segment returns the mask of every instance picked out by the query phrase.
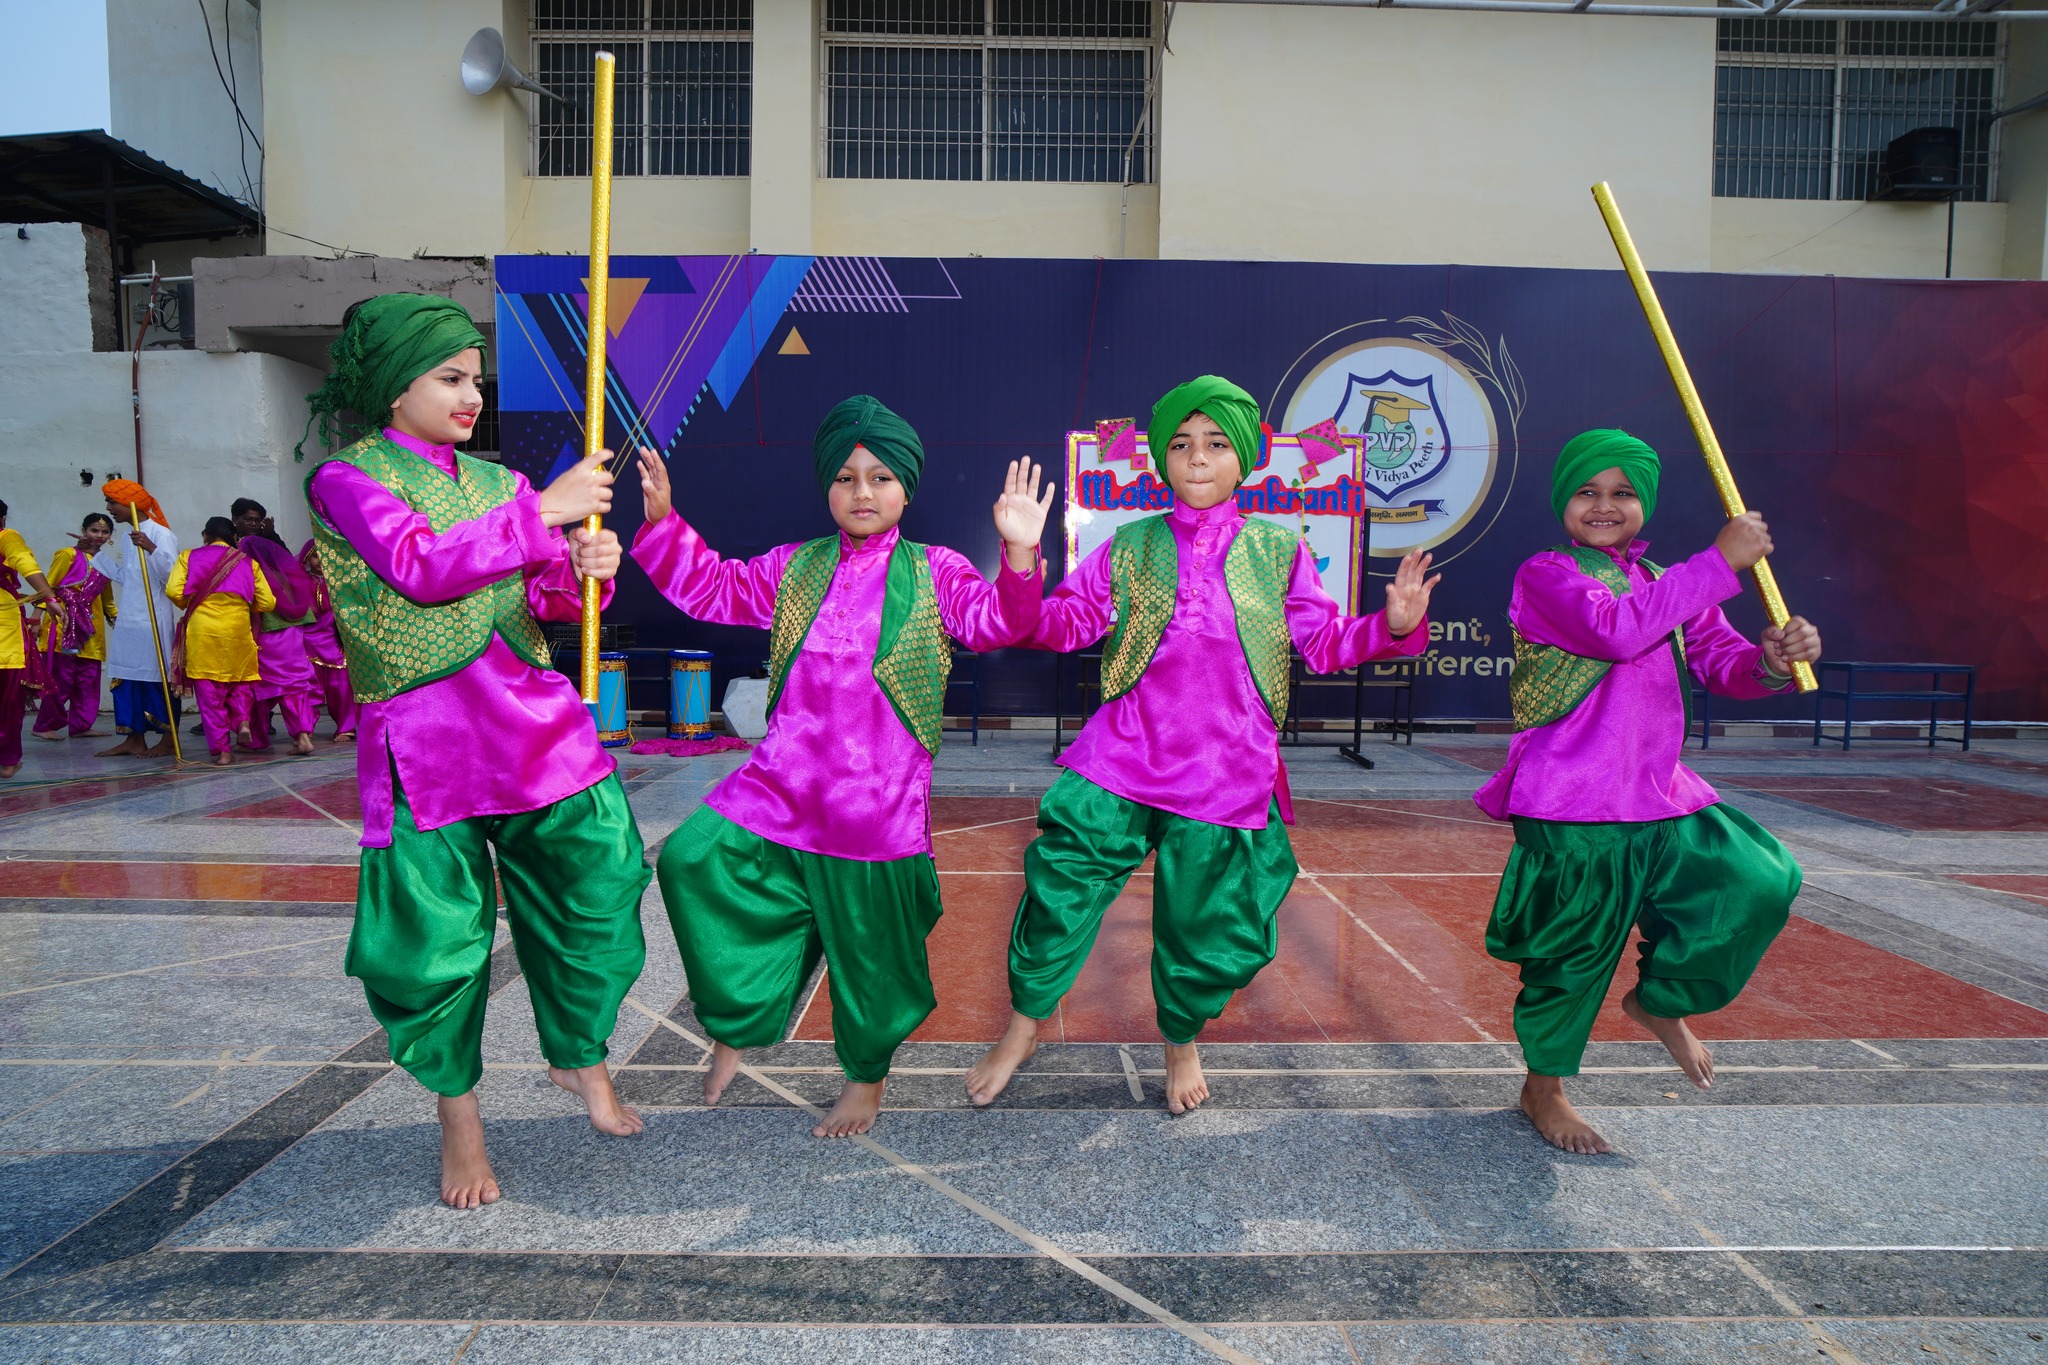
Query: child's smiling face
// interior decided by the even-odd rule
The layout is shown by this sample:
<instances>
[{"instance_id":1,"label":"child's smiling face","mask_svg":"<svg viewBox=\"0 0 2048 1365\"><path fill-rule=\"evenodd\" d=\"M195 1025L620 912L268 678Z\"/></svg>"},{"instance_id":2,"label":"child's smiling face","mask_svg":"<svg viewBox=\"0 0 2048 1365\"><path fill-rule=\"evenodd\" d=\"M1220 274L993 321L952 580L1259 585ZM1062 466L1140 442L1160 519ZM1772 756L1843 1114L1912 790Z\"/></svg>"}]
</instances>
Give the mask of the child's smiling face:
<instances>
[{"instance_id":1,"label":"child's smiling face","mask_svg":"<svg viewBox=\"0 0 2048 1365\"><path fill-rule=\"evenodd\" d=\"M1644 510L1633 485L1620 468L1609 468L1594 475L1581 484L1564 508L1562 520L1566 531L1579 543L1596 548L1606 549L1626 546L1636 538L1645 521Z\"/></svg>"},{"instance_id":2,"label":"child's smiling face","mask_svg":"<svg viewBox=\"0 0 2048 1365\"><path fill-rule=\"evenodd\" d=\"M908 501L903 484L885 464L865 447L856 445L828 491L828 503L835 522L849 535L859 540L885 532L899 523Z\"/></svg>"}]
</instances>

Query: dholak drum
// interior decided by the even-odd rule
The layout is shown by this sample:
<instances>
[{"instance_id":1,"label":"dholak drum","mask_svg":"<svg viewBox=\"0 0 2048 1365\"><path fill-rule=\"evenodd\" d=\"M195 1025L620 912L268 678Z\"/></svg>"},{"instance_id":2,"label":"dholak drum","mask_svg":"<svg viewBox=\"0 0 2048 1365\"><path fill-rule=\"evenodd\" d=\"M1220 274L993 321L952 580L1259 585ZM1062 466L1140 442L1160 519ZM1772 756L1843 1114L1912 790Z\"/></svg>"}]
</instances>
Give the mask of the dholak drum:
<instances>
[{"instance_id":1,"label":"dholak drum","mask_svg":"<svg viewBox=\"0 0 2048 1365\"><path fill-rule=\"evenodd\" d=\"M599 654L599 691L596 720L599 742L607 748L629 744L632 740L629 718L627 692L627 655L622 652L607 652Z\"/></svg>"},{"instance_id":2,"label":"dholak drum","mask_svg":"<svg viewBox=\"0 0 2048 1365\"><path fill-rule=\"evenodd\" d=\"M667 733L670 738L700 738L710 733L710 673L713 656L711 652L677 649L670 651L670 693Z\"/></svg>"}]
</instances>

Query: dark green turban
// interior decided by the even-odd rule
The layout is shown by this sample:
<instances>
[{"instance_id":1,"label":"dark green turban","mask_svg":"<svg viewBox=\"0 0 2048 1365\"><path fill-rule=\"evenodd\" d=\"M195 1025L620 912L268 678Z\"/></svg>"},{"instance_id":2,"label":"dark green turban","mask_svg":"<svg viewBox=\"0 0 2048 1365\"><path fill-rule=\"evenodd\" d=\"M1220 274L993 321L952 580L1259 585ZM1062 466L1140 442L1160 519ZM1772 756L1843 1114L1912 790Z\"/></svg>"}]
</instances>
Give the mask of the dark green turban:
<instances>
[{"instance_id":1,"label":"dark green turban","mask_svg":"<svg viewBox=\"0 0 2048 1365\"><path fill-rule=\"evenodd\" d=\"M821 490L827 493L857 444L867 449L897 476L904 486L906 499L914 496L925 461L925 453L915 429L871 395L856 395L839 402L822 421L814 437L815 473Z\"/></svg>"},{"instance_id":2,"label":"dark green turban","mask_svg":"<svg viewBox=\"0 0 2048 1365\"><path fill-rule=\"evenodd\" d=\"M1214 420L1231 442L1241 466L1241 475L1248 476L1259 458L1262 419L1256 400L1239 386L1218 376L1204 375L1173 388L1155 404L1147 434L1153 462L1164 470L1167 450L1180 425L1197 410Z\"/></svg>"},{"instance_id":3,"label":"dark green turban","mask_svg":"<svg viewBox=\"0 0 2048 1365\"><path fill-rule=\"evenodd\" d=\"M330 348L333 368L326 382L307 399L310 409L308 433L317 417L322 441L332 445L338 414L350 411L374 429L388 421L391 404L419 377L467 349L486 350L486 342L463 306L444 296L391 292L354 305L346 316L342 331ZM304 437L293 453L303 460Z\"/></svg>"},{"instance_id":4,"label":"dark green turban","mask_svg":"<svg viewBox=\"0 0 2048 1365\"><path fill-rule=\"evenodd\" d=\"M1620 468L1640 498L1646 522L1654 513L1662 464L1656 452L1638 438L1617 429L1595 429L1576 436L1562 448L1553 470L1551 496L1554 514L1560 517L1575 492L1595 475L1609 468Z\"/></svg>"}]
</instances>

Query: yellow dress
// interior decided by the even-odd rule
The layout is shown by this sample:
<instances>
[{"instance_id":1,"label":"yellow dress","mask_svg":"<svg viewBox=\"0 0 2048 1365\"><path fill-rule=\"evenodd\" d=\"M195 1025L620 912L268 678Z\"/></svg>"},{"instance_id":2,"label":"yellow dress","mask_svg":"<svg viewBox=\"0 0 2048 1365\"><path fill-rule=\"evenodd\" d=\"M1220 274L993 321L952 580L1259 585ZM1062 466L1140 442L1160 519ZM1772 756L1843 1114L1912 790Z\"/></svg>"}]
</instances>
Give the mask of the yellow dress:
<instances>
[{"instance_id":1,"label":"yellow dress","mask_svg":"<svg viewBox=\"0 0 2048 1365\"><path fill-rule=\"evenodd\" d=\"M19 593L0 588L0 669L22 669L28 666L20 604L23 592L28 592L27 575L41 573L41 568L25 541L17 531L0 529L0 561L22 579Z\"/></svg>"},{"instance_id":2,"label":"yellow dress","mask_svg":"<svg viewBox=\"0 0 2048 1365\"><path fill-rule=\"evenodd\" d=\"M235 683L260 680L256 642L251 627L251 606L258 612L275 610L275 597L260 566L252 562L248 565L254 580L254 602L237 593L216 590L192 614L186 631L184 675L189 679ZM185 606L188 566L192 550L181 553L166 585L166 595L181 608Z\"/></svg>"},{"instance_id":3,"label":"yellow dress","mask_svg":"<svg viewBox=\"0 0 2048 1365\"><path fill-rule=\"evenodd\" d=\"M93 602L94 633L76 653L79 659L105 661L109 617L116 614L112 582L108 582ZM48 580L53 587L61 586L70 572L78 553L76 548L67 546L54 552L48 572ZM40 643L46 651L57 630L56 620L52 617L46 620Z\"/></svg>"}]
</instances>

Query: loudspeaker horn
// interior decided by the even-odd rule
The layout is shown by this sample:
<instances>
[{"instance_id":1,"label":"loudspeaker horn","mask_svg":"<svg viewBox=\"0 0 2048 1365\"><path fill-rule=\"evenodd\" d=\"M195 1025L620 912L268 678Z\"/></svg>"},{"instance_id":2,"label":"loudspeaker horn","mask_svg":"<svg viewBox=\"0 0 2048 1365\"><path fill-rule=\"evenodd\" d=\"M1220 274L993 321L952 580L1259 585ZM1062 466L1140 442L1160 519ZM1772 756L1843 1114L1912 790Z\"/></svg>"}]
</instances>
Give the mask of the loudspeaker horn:
<instances>
[{"instance_id":1,"label":"loudspeaker horn","mask_svg":"<svg viewBox=\"0 0 2048 1365\"><path fill-rule=\"evenodd\" d=\"M477 31L466 44L461 60L461 79L468 93L481 96L501 87L522 89L562 102L567 102L562 96L535 81L510 60L506 52L503 37L495 28L485 27Z\"/></svg>"}]
</instances>

